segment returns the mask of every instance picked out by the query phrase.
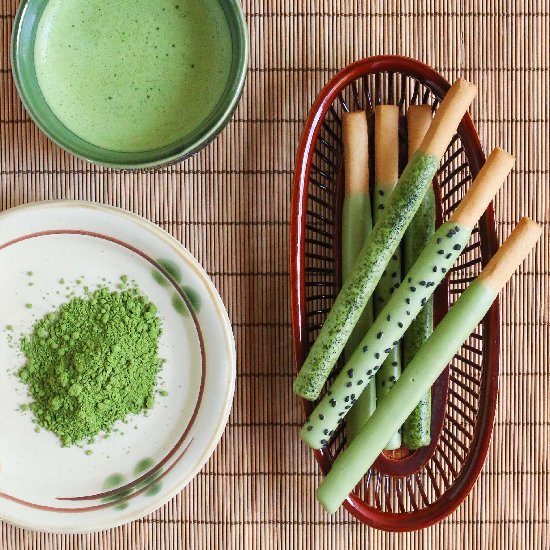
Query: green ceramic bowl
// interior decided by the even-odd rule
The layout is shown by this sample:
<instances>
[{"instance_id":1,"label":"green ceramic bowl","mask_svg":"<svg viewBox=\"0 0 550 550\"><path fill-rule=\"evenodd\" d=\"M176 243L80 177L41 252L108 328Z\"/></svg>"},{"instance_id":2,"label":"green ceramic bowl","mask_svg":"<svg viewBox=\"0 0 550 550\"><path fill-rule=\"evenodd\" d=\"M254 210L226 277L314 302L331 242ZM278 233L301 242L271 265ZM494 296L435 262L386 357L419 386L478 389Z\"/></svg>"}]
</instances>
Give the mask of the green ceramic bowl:
<instances>
[{"instance_id":1,"label":"green ceramic bowl","mask_svg":"<svg viewBox=\"0 0 550 550\"><path fill-rule=\"evenodd\" d=\"M154 150L135 152L122 152L105 149L92 144L81 138L71 131L56 117L45 100L40 89L35 70L34 57L35 39L39 20L49 0L23 0L19 7L13 27L11 56L14 79L24 106L41 130L62 148L79 157L106 166L127 169L143 169L182 160L194 154L214 139L228 123L235 110L241 95L246 76L249 46L247 25L240 4L238 0L219 0L227 17L232 39L232 59L229 79L221 98L213 110L197 129L187 135L182 135L178 141Z\"/></svg>"}]
</instances>

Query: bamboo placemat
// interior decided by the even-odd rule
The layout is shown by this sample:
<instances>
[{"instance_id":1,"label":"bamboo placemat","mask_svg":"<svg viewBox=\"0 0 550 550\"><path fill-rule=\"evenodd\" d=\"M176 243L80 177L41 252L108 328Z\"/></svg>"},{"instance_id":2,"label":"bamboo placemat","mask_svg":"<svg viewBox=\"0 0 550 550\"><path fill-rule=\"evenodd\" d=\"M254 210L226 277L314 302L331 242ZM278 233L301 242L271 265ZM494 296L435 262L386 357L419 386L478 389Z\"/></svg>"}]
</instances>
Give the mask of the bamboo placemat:
<instances>
[{"instance_id":1,"label":"bamboo placemat","mask_svg":"<svg viewBox=\"0 0 550 550\"><path fill-rule=\"evenodd\" d=\"M244 96L231 124L209 148L184 163L143 174L112 171L82 162L59 150L41 135L21 106L11 77L8 46L17 0L0 0L1 57L0 64L0 210L35 200L66 198L91 200L126 208L159 224L186 245L204 265L222 294L232 319L238 352L238 380L233 412L220 446L195 481L170 503L150 516L115 530L83 536L40 535L0 523L0 549L115 549L212 548L421 549L549 548L549 380L547 368L550 363L549 201L550 7L547 0L430 0L420 1L298 0L244 1L251 38L250 70ZM287 260L290 196L295 151L305 117L316 93L337 69L358 58L381 53L401 53L430 63L450 80L462 75L480 87L472 112L486 151L498 144L518 155L516 167L496 203L497 232L501 241L524 213L545 225L537 255L528 260L505 291L502 304L502 373L497 419L487 463L470 496L459 509L439 525L418 533L395 535L378 532L358 524L343 511L331 517L321 511L313 496L320 477L311 454L297 441L302 412L290 389L293 373Z\"/></svg>"}]
</instances>

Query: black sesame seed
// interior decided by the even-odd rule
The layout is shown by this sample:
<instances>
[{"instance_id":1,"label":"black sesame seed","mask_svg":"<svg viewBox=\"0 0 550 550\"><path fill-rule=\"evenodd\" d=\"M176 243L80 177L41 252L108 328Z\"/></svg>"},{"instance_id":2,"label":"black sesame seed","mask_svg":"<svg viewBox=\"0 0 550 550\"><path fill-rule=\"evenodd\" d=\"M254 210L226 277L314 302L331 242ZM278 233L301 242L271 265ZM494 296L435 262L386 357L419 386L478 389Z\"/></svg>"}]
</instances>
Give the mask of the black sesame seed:
<instances>
[{"instance_id":1,"label":"black sesame seed","mask_svg":"<svg viewBox=\"0 0 550 550\"><path fill-rule=\"evenodd\" d=\"M412 278L410 276L408 279L409 284L410 283L412 282Z\"/></svg>"},{"instance_id":2,"label":"black sesame seed","mask_svg":"<svg viewBox=\"0 0 550 550\"><path fill-rule=\"evenodd\" d=\"M426 286L426 281L421 280L419 284L422 286Z\"/></svg>"},{"instance_id":3,"label":"black sesame seed","mask_svg":"<svg viewBox=\"0 0 550 550\"><path fill-rule=\"evenodd\" d=\"M375 353L375 357L377 360L380 356L380 355L377 351L377 353Z\"/></svg>"},{"instance_id":4,"label":"black sesame seed","mask_svg":"<svg viewBox=\"0 0 550 550\"><path fill-rule=\"evenodd\" d=\"M380 196L384 196L384 192L383 190L379 190L378 192Z\"/></svg>"},{"instance_id":5,"label":"black sesame seed","mask_svg":"<svg viewBox=\"0 0 550 550\"><path fill-rule=\"evenodd\" d=\"M421 304L423 306L425 305L427 300L426 300L425 296L423 299L422 297Z\"/></svg>"},{"instance_id":6,"label":"black sesame seed","mask_svg":"<svg viewBox=\"0 0 550 550\"><path fill-rule=\"evenodd\" d=\"M436 240L436 243L439 244L441 243L442 239L438 237Z\"/></svg>"},{"instance_id":7,"label":"black sesame seed","mask_svg":"<svg viewBox=\"0 0 550 550\"><path fill-rule=\"evenodd\" d=\"M357 383L357 385L361 385L363 384L363 380L358 380Z\"/></svg>"},{"instance_id":8,"label":"black sesame seed","mask_svg":"<svg viewBox=\"0 0 550 550\"><path fill-rule=\"evenodd\" d=\"M391 315L388 314L387 317L387 321L391 321Z\"/></svg>"},{"instance_id":9,"label":"black sesame seed","mask_svg":"<svg viewBox=\"0 0 550 550\"><path fill-rule=\"evenodd\" d=\"M333 408L334 407L336 406L336 400L332 399L329 402Z\"/></svg>"},{"instance_id":10,"label":"black sesame seed","mask_svg":"<svg viewBox=\"0 0 550 550\"><path fill-rule=\"evenodd\" d=\"M445 254L444 253L444 250L440 249L439 251L438 249L438 254L441 255Z\"/></svg>"},{"instance_id":11,"label":"black sesame seed","mask_svg":"<svg viewBox=\"0 0 550 550\"><path fill-rule=\"evenodd\" d=\"M355 394L351 394L351 399L354 400L356 399L356 395Z\"/></svg>"},{"instance_id":12,"label":"black sesame seed","mask_svg":"<svg viewBox=\"0 0 550 550\"><path fill-rule=\"evenodd\" d=\"M441 268L441 270L444 274L446 272L446 268Z\"/></svg>"},{"instance_id":13,"label":"black sesame seed","mask_svg":"<svg viewBox=\"0 0 550 550\"><path fill-rule=\"evenodd\" d=\"M347 396L344 398L344 402L348 403L349 401L349 396Z\"/></svg>"},{"instance_id":14,"label":"black sesame seed","mask_svg":"<svg viewBox=\"0 0 550 550\"><path fill-rule=\"evenodd\" d=\"M456 225L454 229L457 234L460 230L461 229L457 226Z\"/></svg>"},{"instance_id":15,"label":"black sesame seed","mask_svg":"<svg viewBox=\"0 0 550 550\"><path fill-rule=\"evenodd\" d=\"M398 367L398 363L399 362L396 361L392 362L392 366L396 367L397 365Z\"/></svg>"},{"instance_id":16,"label":"black sesame seed","mask_svg":"<svg viewBox=\"0 0 550 550\"><path fill-rule=\"evenodd\" d=\"M377 334L377 339L381 339L383 335L383 332L381 331L380 330Z\"/></svg>"},{"instance_id":17,"label":"black sesame seed","mask_svg":"<svg viewBox=\"0 0 550 550\"><path fill-rule=\"evenodd\" d=\"M455 233L454 230L451 229L446 235L448 238L452 238Z\"/></svg>"},{"instance_id":18,"label":"black sesame seed","mask_svg":"<svg viewBox=\"0 0 550 550\"><path fill-rule=\"evenodd\" d=\"M346 385L346 387L351 387L352 386L352 382L348 382Z\"/></svg>"},{"instance_id":19,"label":"black sesame seed","mask_svg":"<svg viewBox=\"0 0 550 550\"><path fill-rule=\"evenodd\" d=\"M405 300L407 304L410 304L411 302L410 298L406 298L406 300Z\"/></svg>"},{"instance_id":20,"label":"black sesame seed","mask_svg":"<svg viewBox=\"0 0 550 550\"><path fill-rule=\"evenodd\" d=\"M403 326L404 326L402 322L398 322L398 324L399 328L403 328Z\"/></svg>"},{"instance_id":21,"label":"black sesame seed","mask_svg":"<svg viewBox=\"0 0 550 550\"><path fill-rule=\"evenodd\" d=\"M410 315L410 311L408 309L406 312L407 315Z\"/></svg>"},{"instance_id":22,"label":"black sesame seed","mask_svg":"<svg viewBox=\"0 0 550 550\"><path fill-rule=\"evenodd\" d=\"M391 276L394 278L397 276L397 272L393 271L395 272L392 272Z\"/></svg>"},{"instance_id":23,"label":"black sesame seed","mask_svg":"<svg viewBox=\"0 0 550 550\"><path fill-rule=\"evenodd\" d=\"M459 250L461 249L461 245L459 244L455 244L453 247L454 250Z\"/></svg>"},{"instance_id":24,"label":"black sesame seed","mask_svg":"<svg viewBox=\"0 0 550 550\"><path fill-rule=\"evenodd\" d=\"M371 375L372 374L372 370L369 369L367 372L367 375Z\"/></svg>"},{"instance_id":25,"label":"black sesame seed","mask_svg":"<svg viewBox=\"0 0 550 550\"><path fill-rule=\"evenodd\" d=\"M392 257L393 260L396 261L398 260L397 255L394 254Z\"/></svg>"},{"instance_id":26,"label":"black sesame seed","mask_svg":"<svg viewBox=\"0 0 550 550\"><path fill-rule=\"evenodd\" d=\"M453 254L449 253L445 256L446 259L450 259L452 255Z\"/></svg>"},{"instance_id":27,"label":"black sesame seed","mask_svg":"<svg viewBox=\"0 0 550 550\"><path fill-rule=\"evenodd\" d=\"M387 354L389 354L391 352L391 348L387 348L383 351Z\"/></svg>"},{"instance_id":28,"label":"black sesame seed","mask_svg":"<svg viewBox=\"0 0 550 550\"><path fill-rule=\"evenodd\" d=\"M394 382L396 381L396 377L395 376L391 376L390 379L390 381Z\"/></svg>"},{"instance_id":29,"label":"black sesame seed","mask_svg":"<svg viewBox=\"0 0 550 550\"><path fill-rule=\"evenodd\" d=\"M323 432L324 435L328 435L329 431L328 429L324 429Z\"/></svg>"},{"instance_id":30,"label":"black sesame seed","mask_svg":"<svg viewBox=\"0 0 550 550\"><path fill-rule=\"evenodd\" d=\"M398 341L395 341L391 344L394 346L396 346L398 343Z\"/></svg>"},{"instance_id":31,"label":"black sesame seed","mask_svg":"<svg viewBox=\"0 0 550 550\"><path fill-rule=\"evenodd\" d=\"M332 436L334 432L333 430L330 430L328 434L330 436Z\"/></svg>"},{"instance_id":32,"label":"black sesame seed","mask_svg":"<svg viewBox=\"0 0 550 550\"><path fill-rule=\"evenodd\" d=\"M319 413L319 418L320 420L324 420L324 415L320 414Z\"/></svg>"},{"instance_id":33,"label":"black sesame seed","mask_svg":"<svg viewBox=\"0 0 550 550\"><path fill-rule=\"evenodd\" d=\"M343 416L344 414L343 410L342 412L339 413L339 416Z\"/></svg>"},{"instance_id":34,"label":"black sesame seed","mask_svg":"<svg viewBox=\"0 0 550 550\"><path fill-rule=\"evenodd\" d=\"M369 348L367 348L369 347L365 345L363 348L363 352L366 353L367 353Z\"/></svg>"},{"instance_id":35,"label":"black sesame seed","mask_svg":"<svg viewBox=\"0 0 550 550\"><path fill-rule=\"evenodd\" d=\"M307 425L307 429L308 433L310 431L312 431L313 427L314 426L309 425L308 427Z\"/></svg>"},{"instance_id":36,"label":"black sesame seed","mask_svg":"<svg viewBox=\"0 0 550 550\"><path fill-rule=\"evenodd\" d=\"M437 266L434 266L432 270L434 273L437 272Z\"/></svg>"},{"instance_id":37,"label":"black sesame seed","mask_svg":"<svg viewBox=\"0 0 550 550\"><path fill-rule=\"evenodd\" d=\"M416 292L416 287L412 286L411 285L410 289L412 292Z\"/></svg>"},{"instance_id":38,"label":"black sesame seed","mask_svg":"<svg viewBox=\"0 0 550 550\"><path fill-rule=\"evenodd\" d=\"M347 372L349 378L352 378L353 376L353 369L349 369Z\"/></svg>"},{"instance_id":39,"label":"black sesame seed","mask_svg":"<svg viewBox=\"0 0 550 550\"><path fill-rule=\"evenodd\" d=\"M325 439L321 439L321 441L320 442L322 446L326 446L327 442L327 440Z\"/></svg>"},{"instance_id":40,"label":"black sesame seed","mask_svg":"<svg viewBox=\"0 0 550 550\"><path fill-rule=\"evenodd\" d=\"M346 405L345 408L347 410L349 410L351 407L351 405Z\"/></svg>"}]
</instances>

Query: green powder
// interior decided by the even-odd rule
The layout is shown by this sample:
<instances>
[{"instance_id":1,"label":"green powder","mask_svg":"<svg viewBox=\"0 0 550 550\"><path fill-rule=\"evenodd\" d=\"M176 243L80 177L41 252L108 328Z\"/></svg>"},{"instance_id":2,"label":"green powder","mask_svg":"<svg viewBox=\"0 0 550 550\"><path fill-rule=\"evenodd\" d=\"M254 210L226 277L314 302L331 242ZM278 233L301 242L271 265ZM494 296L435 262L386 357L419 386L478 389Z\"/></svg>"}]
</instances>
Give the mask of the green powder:
<instances>
[{"instance_id":1,"label":"green powder","mask_svg":"<svg viewBox=\"0 0 550 550\"><path fill-rule=\"evenodd\" d=\"M29 404L38 425L51 431L59 437L64 447L92 438L101 432L109 434L115 422L124 419L131 413L137 414L154 406L154 391L162 361L158 357L158 346L161 328L156 306L135 287L119 292L100 287L95 292L87 291L85 297L75 297L55 311L48 314L36 323L30 336L22 338L20 346L27 362L18 372L19 378L26 383L33 402Z\"/></svg>"}]
</instances>

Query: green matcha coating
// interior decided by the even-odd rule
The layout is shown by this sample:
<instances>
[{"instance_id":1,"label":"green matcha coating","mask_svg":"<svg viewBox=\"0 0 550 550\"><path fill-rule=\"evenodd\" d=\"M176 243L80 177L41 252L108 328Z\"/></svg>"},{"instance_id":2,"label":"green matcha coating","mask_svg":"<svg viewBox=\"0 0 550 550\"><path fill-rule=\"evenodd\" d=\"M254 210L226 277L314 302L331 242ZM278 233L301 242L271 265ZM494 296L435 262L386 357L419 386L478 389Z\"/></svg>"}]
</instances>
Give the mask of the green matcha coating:
<instances>
[{"instance_id":1,"label":"green matcha coating","mask_svg":"<svg viewBox=\"0 0 550 550\"><path fill-rule=\"evenodd\" d=\"M399 246L395 251L382 275L374 293L374 315L379 315L388 301L401 284L401 251ZM401 371L401 345L399 341L391 350L389 354L376 374L376 392L378 400L383 399L400 375ZM389 186L376 183L374 190L374 218L377 222L385 208L389 197L394 190ZM388 444L387 449L393 450L401 447L401 432L396 432Z\"/></svg>"},{"instance_id":2,"label":"green matcha coating","mask_svg":"<svg viewBox=\"0 0 550 550\"><path fill-rule=\"evenodd\" d=\"M119 292L100 287L95 292L88 291L84 297L75 297L35 323L31 335L21 338L20 346L27 362L18 372L19 379L27 385L29 394L33 400L30 404L37 425L51 431L59 437L63 447L91 439L101 432L109 434L115 422L154 406L154 391L162 361L157 356L161 326L156 307L136 287Z\"/></svg>"},{"instance_id":3,"label":"green matcha coating","mask_svg":"<svg viewBox=\"0 0 550 550\"><path fill-rule=\"evenodd\" d=\"M335 512L376 460L391 436L403 423L429 389L485 315L496 297L495 291L477 279L465 290L416 355L390 392L378 405L374 413L357 436L338 458L316 492L317 499L329 513Z\"/></svg>"},{"instance_id":4,"label":"green matcha coating","mask_svg":"<svg viewBox=\"0 0 550 550\"><path fill-rule=\"evenodd\" d=\"M377 317L356 351L347 362L309 418L301 431L301 437L308 446L318 449L326 445L338 425L361 394L365 387L373 378L394 345L402 336L460 254L470 239L471 229L451 223L444 223L434 234L412 268L403 278L403 282ZM388 433L384 446L392 436L402 425L398 425L394 432ZM378 398L377 409L384 400Z\"/></svg>"},{"instance_id":5,"label":"green matcha coating","mask_svg":"<svg viewBox=\"0 0 550 550\"><path fill-rule=\"evenodd\" d=\"M372 231L372 221L370 193L355 192L344 196L342 218L342 280L345 281L349 276L364 243ZM376 406L376 385L372 381L350 411L346 420L346 433L349 442L360 430L373 411ZM372 301L369 301L366 306L345 347L345 356L350 358L373 322L373 312Z\"/></svg>"},{"instance_id":6,"label":"green matcha coating","mask_svg":"<svg viewBox=\"0 0 550 550\"><path fill-rule=\"evenodd\" d=\"M343 286L319 334L294 383L294 392L307 399L314 400L319 396L324 384L344 347L352 331L398 245L423 198L427 188L436 173L441 159L419 152L411 158L400 178L396 190L392 194L380 219L375 225L357 260L353 271Z\"/></svg>"},{"instance_id":7,"label":"green matcha coating","mask_svg":"<svg viewBox=\"0 0 550 550\"><path fill-rule=\"evenodd\" d=\"M430 186L415 216L406 231L402 246L404 255L405 269L409 270L423 250L435 229L436 218L435 211L435 198L433 187ZM402 429L402 437L404 445L413 450L430 444L431 411L431 388L422 399L405 422ZM403 359L405 367L410 363L423 344L433 331L433 302L431 297L425 306L420 312L406 332L403 339Z\"/></svg>"}]
</instances>

